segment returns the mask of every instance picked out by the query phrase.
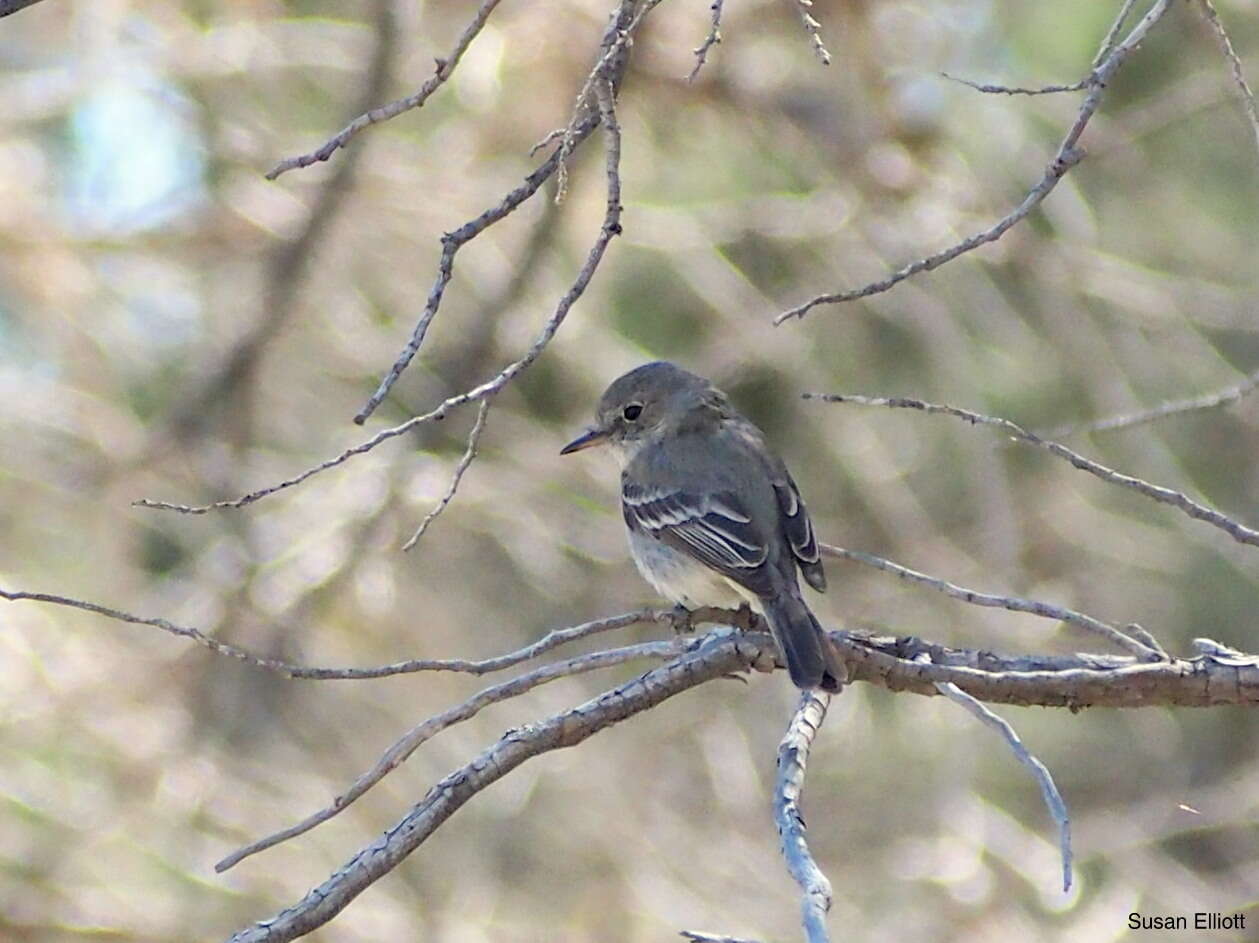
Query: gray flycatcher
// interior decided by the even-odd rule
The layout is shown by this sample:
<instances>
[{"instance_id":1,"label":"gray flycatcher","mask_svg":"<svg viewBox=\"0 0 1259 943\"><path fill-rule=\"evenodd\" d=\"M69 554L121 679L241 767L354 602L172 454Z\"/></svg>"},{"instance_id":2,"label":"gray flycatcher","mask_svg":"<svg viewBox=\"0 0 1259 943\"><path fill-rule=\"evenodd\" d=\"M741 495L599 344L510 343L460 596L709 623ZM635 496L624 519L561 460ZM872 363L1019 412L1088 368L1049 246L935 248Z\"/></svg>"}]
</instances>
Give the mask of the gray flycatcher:
<instances>
[{"instance_id":1,"label":"gray flycatcher","mask_svg":"<svg viewBox=\"0 0 1259 943\"><path fill-rule=\"evenodd\" d=\"M808 513L787 467L767 446L763 433L729 404L726 396L705 379L666 361L642 365L612 382L598 404L595 425L562 449L565 455L600 444L610 445L621 466L621 501L632 554L639 571L663 596L689 609L705 606L734 607L745 601L764 616L784 656L792 682L802 689L838 690L846 676L841 660L801 595L796 568L816 591L825 591L826 580Z\"/></svg>"}]
</instances>

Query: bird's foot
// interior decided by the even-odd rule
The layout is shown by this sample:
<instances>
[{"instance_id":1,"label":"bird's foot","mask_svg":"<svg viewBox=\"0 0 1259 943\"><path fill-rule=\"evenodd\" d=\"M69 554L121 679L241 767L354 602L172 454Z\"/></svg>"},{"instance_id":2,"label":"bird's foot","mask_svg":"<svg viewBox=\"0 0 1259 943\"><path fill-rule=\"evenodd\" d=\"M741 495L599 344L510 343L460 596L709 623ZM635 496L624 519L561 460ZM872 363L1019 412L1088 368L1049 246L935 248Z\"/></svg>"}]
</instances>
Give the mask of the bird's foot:
<instances>
[{"instance_id":1,"label":"bird's foot","mask_svg":"<svg viewBox=\"0 0 1259 943\"><path fill-rule=\"evenodd\" d=\"M670 617L671 624L676 634L681 635L694 633L695 629L694 613L681 604L677 604L673 608Z\"/></svg>"},{"instance_id":2,"label":"bird's foot","mask_svg":"<svg viewBox=\"0 0 1259 943\"><path fill-rule=\"evenodd\" d=\"M745 602L736 609L731 609L720 607L700 607L689 609L680 604L674 606L668 617L677 634L688 634L694 632L697 626L704 623L716 623L732 626L743 632L765 631L766 627L760 615Z\"/></svg>"},{"instance_id":3,"label":"bird's foot","mask_svg":"<svg viewBox=\"0 0 1259 943\"><path fill-rule=\"evenodd\" d=\"M744 631L764 631L768 629L761 616L746 602L740 605L737 611L736 625Z\"/></svg>"}]
</instances>

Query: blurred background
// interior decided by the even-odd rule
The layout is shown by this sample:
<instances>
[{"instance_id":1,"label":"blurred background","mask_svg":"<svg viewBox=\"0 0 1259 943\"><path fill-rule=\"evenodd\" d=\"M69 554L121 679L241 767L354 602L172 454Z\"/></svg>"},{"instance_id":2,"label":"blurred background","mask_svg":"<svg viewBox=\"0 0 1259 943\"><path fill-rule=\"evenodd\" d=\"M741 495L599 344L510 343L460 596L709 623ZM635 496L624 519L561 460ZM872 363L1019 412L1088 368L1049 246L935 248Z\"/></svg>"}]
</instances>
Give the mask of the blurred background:
<instances>
[{"instance_id":1,"label":"blurred background","mask_svg":"<svg viewBox=\"0 0 1259 943\"><path fill-rule=\"evenodd\" d=\"M599 137L575 156L563 205L548 190L466 248L424 349L365 431L350 422L408 336L433 281L439 237L496 202L533 167L528 148L567 119L607 17L608 3L502 4L449 84L423 108L370 130L330 162L264 181L276 159L314 148L364 108L416 90L472 15L471 2L46 0L0 24L0 586L73 595L191 625L262 653L313 664L366 665L412 657L487 657L556 628L658 602L627 559L612 464L591 454L559 459L608 380L643 360L666 356L721 383L790 461L823 538L990 592L1028 595L1147 628L1178 654L1199 634L1255 651L1259 557L1216 530L948 418L801 401L801 391L842 391L940 400L1048 429L1223 388L1259 367L1259 159L1216 43L1192 4L1177 4L1116 78L1084 139L1090 154L1032 217L999 242L884 294L773 328L773 315L820 292L855 287L992 223L1039 179L1081 96L986 97L938 74L1028 86L1083 77L1119 2L816 2L833 65L818 64L791 2L727 1L723 38L694 84L684 81L710 24L708 3L664 3L643 26L623 93L625 230L546 354L498 399L457 499L409 554L399 548L443 492L476 412L470 407L249 508L193 517L131 507L141 496L193 504L229 498L287 477L494 374L523 351L579 268L604 211ZM466 676L414 675L369 682L297 682L245 667L158 631L23 602L0 606L0 940L215 940L296 900L505 729L568 707L648 666L557 682L440 736L333 822L216 876L211 865L234 848L306 816L341 791L408 727L490 683ZM1079 887L1061 894L1054 833L1035 786L1000 741L952 703L859 686L839 697L813 754L805 803L813 849L837 890L831 925L849 941L1117 940L1129 937L1126 915L1246 910L1259 923L1259 716L1244 710L1002 710L1054 773L1073 814ZM783 673L695 689L574 749L532 761L473 801L412 857L311 940L664 941L689 928L771 940L798 940L798 896L779 859L768 804L776 745L796 697ZM1228 408L1067 441L1090 456L1259 523L1259 396ZM1097 642L1043 620L966 606L855 565L831 561L822 621L1011 652L1095 649ZM1259 75L1259 3L1223 0L1219 10L1253 76ZM601 639L608 646L662 635L664 626L638 626Z\"/></svg>"}]
</instances>

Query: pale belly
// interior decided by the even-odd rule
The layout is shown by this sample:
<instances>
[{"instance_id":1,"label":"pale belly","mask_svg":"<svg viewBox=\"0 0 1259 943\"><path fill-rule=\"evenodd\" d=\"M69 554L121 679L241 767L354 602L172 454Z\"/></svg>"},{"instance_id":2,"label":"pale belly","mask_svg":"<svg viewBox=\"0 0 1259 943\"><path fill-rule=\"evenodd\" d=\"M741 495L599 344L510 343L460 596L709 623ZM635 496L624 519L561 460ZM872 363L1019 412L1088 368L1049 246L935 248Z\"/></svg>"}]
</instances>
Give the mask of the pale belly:
<instances>
[{"instance_id":1,"label":"pale belly","mask_svg":"<svg viewBox=\"0 0 1259 943\"><path fill-rule=\"evenodd\" d=\"M692 558L650 537L630 531L629 538L632 555L641 574L662 596L689 609L706 606L728 608L737 608L746 601L759 613L761 605L755 594Z\"/></svg>"}]
</instances>

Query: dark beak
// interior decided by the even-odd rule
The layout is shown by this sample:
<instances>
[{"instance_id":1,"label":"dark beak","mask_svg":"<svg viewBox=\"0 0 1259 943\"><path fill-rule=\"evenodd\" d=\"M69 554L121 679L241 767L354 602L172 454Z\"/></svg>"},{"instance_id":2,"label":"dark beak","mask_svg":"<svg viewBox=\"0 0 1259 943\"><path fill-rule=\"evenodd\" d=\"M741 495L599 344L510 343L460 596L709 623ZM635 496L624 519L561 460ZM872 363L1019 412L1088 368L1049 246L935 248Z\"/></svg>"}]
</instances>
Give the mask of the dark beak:
<instances>
[{"instance_id":1,"label":"dark beak","mask_svg":"<svg viewBox=\"0 0 1259 943\"><path fill-rule=\"evenodd\" d=\"M559 453L565 455L602 444L608 439L608 432L598 428L591 428L565 446Z\"/></svg>"}]
</instances>

